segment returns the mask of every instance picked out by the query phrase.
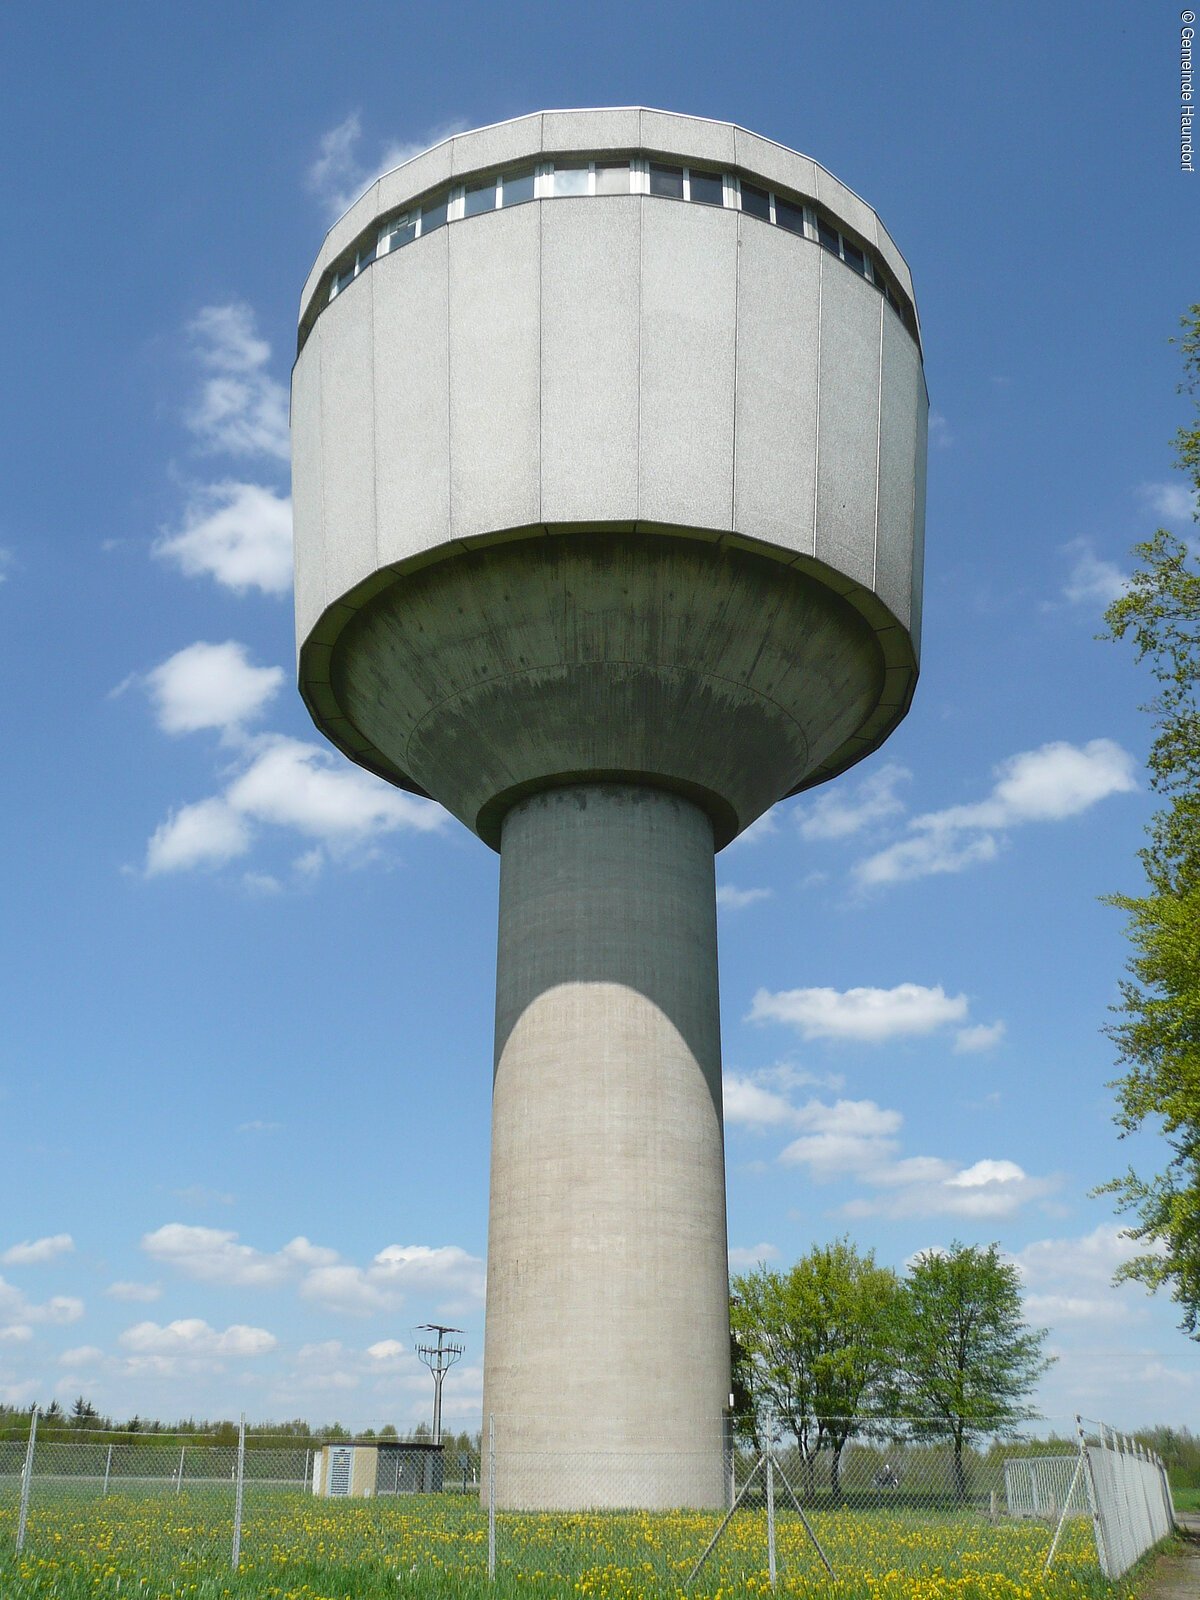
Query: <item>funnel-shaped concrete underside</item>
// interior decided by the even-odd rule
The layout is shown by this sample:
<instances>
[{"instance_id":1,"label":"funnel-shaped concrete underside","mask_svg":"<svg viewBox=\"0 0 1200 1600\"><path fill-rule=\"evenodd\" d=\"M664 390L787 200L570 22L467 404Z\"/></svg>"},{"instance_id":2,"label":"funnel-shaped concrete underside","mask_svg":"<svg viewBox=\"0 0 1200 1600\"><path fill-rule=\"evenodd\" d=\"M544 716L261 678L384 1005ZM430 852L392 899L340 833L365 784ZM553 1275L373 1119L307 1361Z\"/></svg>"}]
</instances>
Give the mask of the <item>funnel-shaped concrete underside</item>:
<instances>
[{"instance_id":1,"label":"funnel-shaped concrete underside","mask_svg":"<svg viewBox=\"0 0 1200 1600\"><path fill-rule=\"evenodd\" d=\"M781 797L832 777L879 746L907 711L918 672L927 404L909 271L875 212L811 160L726 125L638 109L540 114L453 138L379 180L330 232L305 288L292 400L296 604L301 690L317 725L351 758L398 785L433 796L502 855L484 1407L495 1420L497 1503L504 1507L720 1504L729 1359L713 854ZM649 190L658 169L720 174L716 204ZM557 166L583 172L593 160L608 176L572 199L555 187ZM395 222L402 248L375 248Z\"/></svg>"}]
</instances>

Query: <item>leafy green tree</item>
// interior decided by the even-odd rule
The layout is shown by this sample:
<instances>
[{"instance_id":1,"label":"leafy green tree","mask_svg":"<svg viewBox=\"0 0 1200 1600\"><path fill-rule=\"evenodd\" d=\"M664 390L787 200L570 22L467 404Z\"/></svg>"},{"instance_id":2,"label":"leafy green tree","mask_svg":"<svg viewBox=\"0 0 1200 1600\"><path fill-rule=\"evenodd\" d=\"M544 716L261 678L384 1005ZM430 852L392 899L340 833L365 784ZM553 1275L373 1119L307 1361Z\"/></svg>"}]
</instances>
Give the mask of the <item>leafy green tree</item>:
<instances>
[{"instance_id":1,"label":"leafy green tree","mask_svg":"<svg viewBox=\"0 0 1200 1600\"><path fill-rule=\"evenodd\" d=\"M1119 1209L1137 1218L1128 1235L1148 1247L1120 1268L1118 1279L1139 1280L1152 1291L1166 1286L1182 1309L1182 1327L1192 1338L1200 1338L1200 697L1200 570L1197 547L1161 529L1134 551L1138 564L1127 590L1104 615L1110 639L1132 639L1138 661L1148 660L1158 691L1146 708L1154 718L1155 735L1148 759L1151 787L1166 800L1149 824L1149 842L1140 854L1148 889L1142 896L1113 895L1107 901L1128 914L1127 935L1134 949L1118 1010L1121 1019L1108 1030L1125 1073L1113 1083L1119 1095L1116 1119L1124 1134L1146 1126L1160 1128L1170 1153L1163 1172L1145 1177L1130 1169L1097 1192L1115 1194ZM1200 389L1200 304L1183 321L1184 391L1195 397ZM1175 436L1176 463L1200 493L1200 419Z\"/></svg>"},{"instance_id":2,"label":"leafy green tree","mask_svg":"<svg viewBox=\"0 0 1200 1600\"><path fill-rule=\"evenodd\" d=\"M967 1498L963 1448L976 1436L1007 1431L1033 1414L1024 1402L1051 1361L1041 1354L1047 1330L1033 1330L1025 1324L1018 1268L1001 1261L996 1243L984 1249L955 1242L946 1253L931 1251L920 1254L909 1267L898 1339L900 1407L917 1437L945 1437L953 1444L953 1487L958 1500Z\"/></svg>"},{"instance_id":3,"label":"leafy green tree","mask_svg":"<svg viewBox=\"0 0 1200 1600\"><path fill-rule=\"evenodd\" d=\"M765 1410L791 1431L811 1476L816 1454L823 1444L831 1450L831 1489L837 1499L841 1451L864 1411L871 1409L892 1367L902 1290L894 1272L876 1265L873 1253L860 1254L846 1238L811 1251L784 1274L763 1266L733 1279L731 1321L741 1349L741 1362L760 1413Z\"/></svg>"}]
</instances>

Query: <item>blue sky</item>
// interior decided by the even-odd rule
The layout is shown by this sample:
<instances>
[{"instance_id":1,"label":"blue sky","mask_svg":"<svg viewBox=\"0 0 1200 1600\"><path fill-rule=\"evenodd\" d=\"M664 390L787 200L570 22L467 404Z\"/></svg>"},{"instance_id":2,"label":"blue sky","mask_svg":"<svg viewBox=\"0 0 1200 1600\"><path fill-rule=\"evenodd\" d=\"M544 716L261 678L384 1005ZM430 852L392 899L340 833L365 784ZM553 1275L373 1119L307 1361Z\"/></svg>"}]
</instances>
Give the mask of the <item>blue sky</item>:
<instances>
[{"instance_id":1,"label":"blue sky","mask_svg":"<svg viewBox=\"0 0 1200 1600\"><path fill-rule=\"evenodd\" d=\"M757 5L238 5L15 5L6 10L1 72L10 243L2 258L9 399L0 438L0 645L7 688L0 1039L0 1400L89 1397L106 1412L411 1423L428 1414L432 1386L411 1351L419 1322L460 1322L468 1354L446 1386L446 1416L479 1423L497 858L456 823L367 777L323 746L296 696L290 596L286 392L299 292L329 221L373 174L449 132L552 106L642 104L737 122L815 157L876 207L913 267L932 403L923 676L910 717L882 751L834 785L782 806L718 858L730 1231L735 1263L788 1261L844 1232L895 1267L928 1246L998 1240L1025 1273L1029 1312L1060 1357L1038 1395L1045 1415L1200 1424L1195 1357L1169 1302L1107 1284L1125 1249L1111 1207L1088 1192L1133 1159L1153 1169L1163 1152L1150 1134L1119 1144L1111 1119L1112 1048L1102 1033L1126 957L1119 916L1097 897L1139 887L1149 683L1124 650L1094 638L1137 538L1193 516L1168 440L1188 415L1171 335L1196 290L1197 178L1178 171L1178 11L1170 6Z\"/></svg>"}]
</instances>

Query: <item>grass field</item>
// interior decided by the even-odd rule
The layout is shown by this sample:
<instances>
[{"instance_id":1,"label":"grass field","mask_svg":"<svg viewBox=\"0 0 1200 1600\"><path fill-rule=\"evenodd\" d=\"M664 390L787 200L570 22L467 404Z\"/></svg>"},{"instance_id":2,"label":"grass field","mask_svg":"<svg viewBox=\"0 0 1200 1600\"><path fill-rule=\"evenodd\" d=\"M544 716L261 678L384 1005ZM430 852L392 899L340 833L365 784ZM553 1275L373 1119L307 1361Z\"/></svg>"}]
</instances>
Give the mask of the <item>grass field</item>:
<instances>
[{"instance_id":1,"label":"grass field","mask_svg":"<svg viewBox=\"0 0 1200 1600\"><path fill-rule=\"evenodd\" d=\"M674 1600L717 1524L713 1514L699 1512L500 1515L497 1520L497 1583L487 1581L487 1519L476 1502L452 1496L330 1502L295 1493L248 1494L240 1571L230 1571L231 1509L228 1496L180 1495L62 1496L31 1510L25 1552L15 1555L16 1508L0 1506L0 1595L5 1600L79 1600L97 1596L185 1600L429 1600L570 1596L596 1600ZM991 1524L981 1517L854 1512L816 1512L811 1521L836 1575L830 1582L798 1517L778 1513L779 1593L832 1600L1099 1600L1131 1592L1101 1579L1087 1520L1071 1519L1050 1576L1040 1573L1051 1532L1037 1522ZM765 1513L739 1512L690 1593L703 1600L759 1595L768 1588Z\"/></svg>"}]
</instances>

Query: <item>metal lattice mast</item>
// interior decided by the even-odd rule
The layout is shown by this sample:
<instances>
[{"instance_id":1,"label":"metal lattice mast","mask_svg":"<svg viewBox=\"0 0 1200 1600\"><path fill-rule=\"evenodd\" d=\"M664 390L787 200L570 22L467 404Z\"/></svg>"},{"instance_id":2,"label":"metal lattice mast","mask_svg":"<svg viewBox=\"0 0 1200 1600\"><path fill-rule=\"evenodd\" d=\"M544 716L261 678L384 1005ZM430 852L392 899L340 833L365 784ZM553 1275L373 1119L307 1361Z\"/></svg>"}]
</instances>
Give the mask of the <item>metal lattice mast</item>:
<instances>
[{"instance_id":1,"label":"metal lattice mast","mask_svg":"<svg viewBox=\"0 0 1200 1600\"><path fill-rule=\"evenodd\" d=\"M462 1358L465 1345L446 1342L446 1334L463 1333L462 1329L442 1325L426 1324L420 1326L421 1330L437 1334L437 1344L422 1344L417 1347L418 1356L431 1372L434 1382L433 1441L434 1446L441 1444L441 1410L442 1390L445 1374Z\"/></svg>"}]
</instances>

